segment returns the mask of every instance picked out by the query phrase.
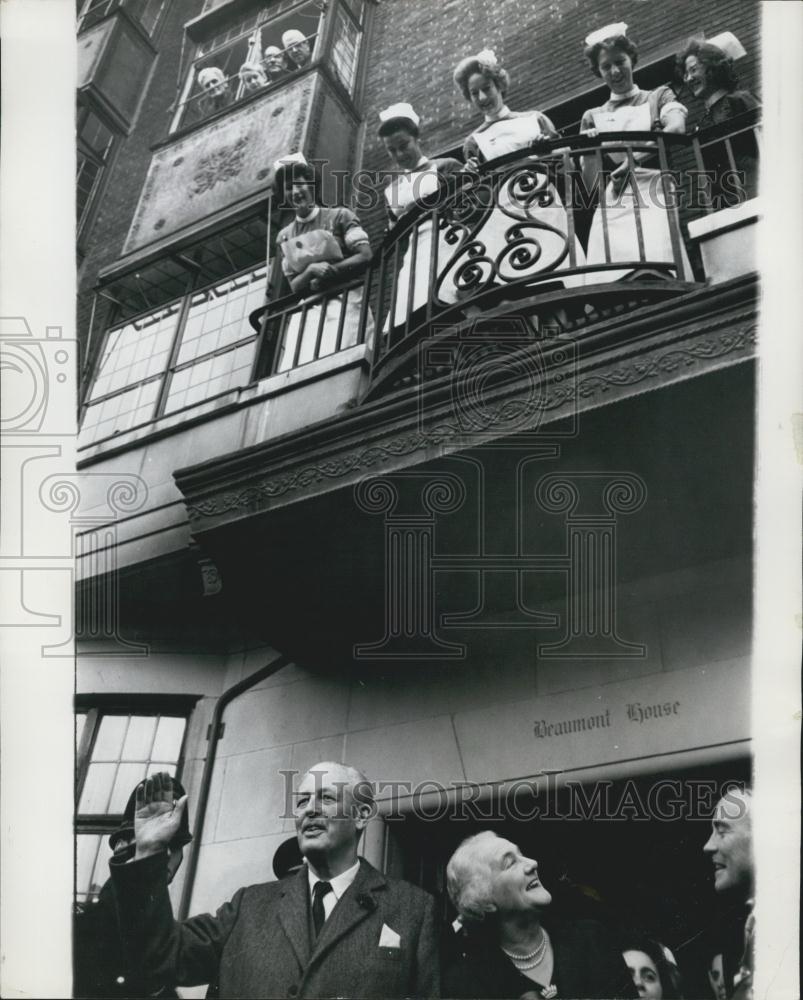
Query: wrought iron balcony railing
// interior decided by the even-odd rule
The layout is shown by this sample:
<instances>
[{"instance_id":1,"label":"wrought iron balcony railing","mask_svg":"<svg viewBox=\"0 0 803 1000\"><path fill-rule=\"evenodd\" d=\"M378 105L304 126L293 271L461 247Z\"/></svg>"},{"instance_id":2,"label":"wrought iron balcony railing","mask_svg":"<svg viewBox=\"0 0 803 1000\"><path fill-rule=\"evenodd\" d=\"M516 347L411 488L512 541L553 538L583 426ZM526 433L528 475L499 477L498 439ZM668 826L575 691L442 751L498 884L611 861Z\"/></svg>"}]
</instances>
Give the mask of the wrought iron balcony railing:
<instances>
[{"instance_id":1,"label":"wrought iron balcony railing","mask_svg":"<svg viewBox=\"0 0 803 1000\"><path fill-rule=\"evenodd\" d=\"M290 295L255 312L250 319L263 340L257 369L263 375L297 366L355 344L371 344L372 384L398 378L414 365L415 344L434 326L453 326L478 316L516 307L551 328L576 329L596 319L607 304L626 297L644 303L683 292L704 279L684 229L689 220L754 195L756 185L757 119L754 113L700 135L628 132L595 137L574 136L543 143L538 150L516 152L492 162L477 173L461 172L443 180L438 192L422 199L395 224L362 277L305 300Z\"/></svg>"}]
</instances>

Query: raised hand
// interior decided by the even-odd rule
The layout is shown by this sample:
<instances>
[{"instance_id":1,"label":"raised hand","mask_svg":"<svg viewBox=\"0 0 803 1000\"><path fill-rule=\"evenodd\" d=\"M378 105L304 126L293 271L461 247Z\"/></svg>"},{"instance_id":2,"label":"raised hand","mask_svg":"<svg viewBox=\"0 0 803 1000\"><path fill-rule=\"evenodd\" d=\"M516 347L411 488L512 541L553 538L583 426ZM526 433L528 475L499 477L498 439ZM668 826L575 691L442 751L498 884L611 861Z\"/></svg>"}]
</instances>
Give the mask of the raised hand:
<instances>
[{"instance_id":1,"label":"raised hand","mask_svg":"<svg viewBox=\"0 0 803 1000\"><path fill-rule=\"evenodd\" d=\"M137 787L134 820L136 849L135 858L142 858L165 850L178 832L183 812L186 807L187 795L175 800L172 778L168 773L160 772L147 779Z\"/></svg>"}]
</instances>

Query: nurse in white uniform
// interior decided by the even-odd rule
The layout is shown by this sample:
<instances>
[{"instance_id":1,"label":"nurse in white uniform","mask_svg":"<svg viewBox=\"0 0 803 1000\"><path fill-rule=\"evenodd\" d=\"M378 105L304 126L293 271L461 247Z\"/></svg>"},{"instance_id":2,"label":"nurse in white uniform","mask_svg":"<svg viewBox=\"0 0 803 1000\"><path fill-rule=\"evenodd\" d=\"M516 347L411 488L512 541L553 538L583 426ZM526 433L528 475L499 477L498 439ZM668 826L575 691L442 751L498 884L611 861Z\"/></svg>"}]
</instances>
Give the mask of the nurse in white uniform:
<instances>
[{"instance_id":1,"label":"nurse in white uniform","mask_svg":"<svg viewBox=\"0 0 803 1000\"><path fill-rule=\"evenodd\" d=\"M597 207L592 223L587 252L587 264L643 260L648 270L650 263L674 263L668 199L674 198L674 181L656 168L657 154L642 151L633 153L636 166L631 179L625 152L611 153L606 156L613 168L604 192L605 218L610 259L606 255L602 211ZM651 91L642 90L633 83L633 69L638 57L637 47L626 35L627 25L618 21L586 36L585 55L594 73L610 87L610 98L602 106L587 110L582 117L581 132L593 137L607 132L654 131L685 133L687 109L678 101L671 87L661 86ZM589 271L587 283L615 281L632 273L634 269ZM682 280L693 280L682 237L678 231L681 254L680 267L672 267L672 273ZM583 166L587 187L593 187L598 160L588 156ZM637 217L641 224L643 257L639 247Z\"/></svg>"},{"instance_id":2,"label":"nurse in white uniform","mask_svg":"<svg viewBox=\"0 0 803 1000\"><path fill-rule=\"evenodd\" d=\"M567 212L556 188L545 171L533 170L525 180L536 183L535 189L515 183L522 173L517 169L499 185L495 207L472 239L484 246L483 256L491 262L483 265L484 277L492 276L494 283L502 284L541 273L560 281L565 287L583 285L583 276L561 274L564 269L584 266L585 259L578 241L570 237ZM483 115L484 121L465 141L463 151L467 169L474 170L514 151L531 149L534 143L556 138L559 134L547 116L536 110L518 112L510 110L505 101L510 79L491 49L483 51L460 62L454 72L454 80L464 96ZM505 252L511 241L524 238L521 248ZM535 165L538 156L529 156ZM514 230L518 221L521 231Z\"/></svg>"},{"instance_id":3,"label":"nurse in white uniform","mask_svg":"<svg viewBox=\"0 0 803 1000\"><path fill-rule=\"evenodd\" d=\"M420 118L409 103L397 103L379 112L380 126L378 133L397 172L393 175L384 192L391 227L407 216L421 201L437 193L441 185L441 178L462 170L460 162L452 157L428 158L422 151L420 143ZM426 304L434 291L430 287L433 247L433 224L430 216L423 216L416 226L417 239L412 228L404 237L404 250L396 282L396 293L392 323L389 314L384 326L385 332L406 322L409 308L410 316ZM439 237L437 266L439 274L454 253L455 247L446 243L442 233ZM392 295L386 306L391 308Z\"/></svg>"}]
</instances>

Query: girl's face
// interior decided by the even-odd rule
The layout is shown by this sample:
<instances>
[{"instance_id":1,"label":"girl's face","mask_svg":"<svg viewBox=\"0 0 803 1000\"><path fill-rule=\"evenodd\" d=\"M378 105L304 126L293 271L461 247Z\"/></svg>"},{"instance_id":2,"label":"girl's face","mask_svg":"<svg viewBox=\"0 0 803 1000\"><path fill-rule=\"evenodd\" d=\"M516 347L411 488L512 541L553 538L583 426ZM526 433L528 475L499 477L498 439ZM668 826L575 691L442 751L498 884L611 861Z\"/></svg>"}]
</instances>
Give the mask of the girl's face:
<instances>
[{"instance_id":1,"label":"girl's face","mask_svg":"<svg viewBox=\"0 0 803 1000\"><path fill-rule=\"evenodd\" d=\"M468 91L471 102L479 111L486 115L500 111L504 103L503 96L493 81L478 71L470 76L468 82Z\"/></svg>"},{"instance_id":2,"label":"girl's face","mask_svg":"<svg viewBox=\"0 0 803 1000\"><path fill-rule=\"evenodd\" d=\"M398 129L382 137L383 144L393 163L402 170L412 170L417 164L421 157L421 152L419 141L407 131L403 129Z\"/></svg>"},{"instance_id":3,"label":"girl's face","mask_svg":"<svg viewBox=\"0 0 803 1000\"><path fill-rule=\"evenodd\" d=\"M708 86L707 75L705 67L695 55L689 55L685 61L684 68L685 70L683 80L695 98L704 98L708 92Z\"/></svg>"},{"instance_id":4,"label":"girl's face","mask_svg":"<svg viewBox=\"0 0 803 1000\"><path fill-rule=\"evenodd\" d=\"M624 960L630 972L639 996L651 1000L662 1000L663 994L660 977L654 962L646 953L638 950L628 950L623 953Z\"/></svg>"},{"instance_id":5,"label":"girl's face","mask_svg":"<svg viewBox=\"0 0 803 1000\"><path fill-rule=\"evenodd\" d=\"M614 94L625 94L633 87L633 66L629 55L620 49L602 49L598 57L598 68L602 78Z\"/></svg>"}]
</instances>

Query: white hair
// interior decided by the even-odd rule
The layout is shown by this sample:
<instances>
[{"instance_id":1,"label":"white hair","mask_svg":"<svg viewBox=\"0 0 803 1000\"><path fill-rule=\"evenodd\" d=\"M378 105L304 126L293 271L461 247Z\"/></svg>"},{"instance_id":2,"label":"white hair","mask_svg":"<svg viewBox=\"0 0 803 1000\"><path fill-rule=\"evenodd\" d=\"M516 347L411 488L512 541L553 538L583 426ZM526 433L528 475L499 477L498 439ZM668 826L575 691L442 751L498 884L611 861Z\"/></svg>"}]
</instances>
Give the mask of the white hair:
<instances>
[{"instance_id":1,"label":"white hair","mask_svg":"<svg viewBox=\"0 0 803 1000\"><path fill-rule=\"evenodd\" d=\"M500 838L493 831L483 831L464 840L458 847L448 862L446 873L449 895L462 920L466 923L483 921L491 913L495 912L496 907L492 900L493 873L485 852L490 843Z\"/></svg>"}]
</instances>

